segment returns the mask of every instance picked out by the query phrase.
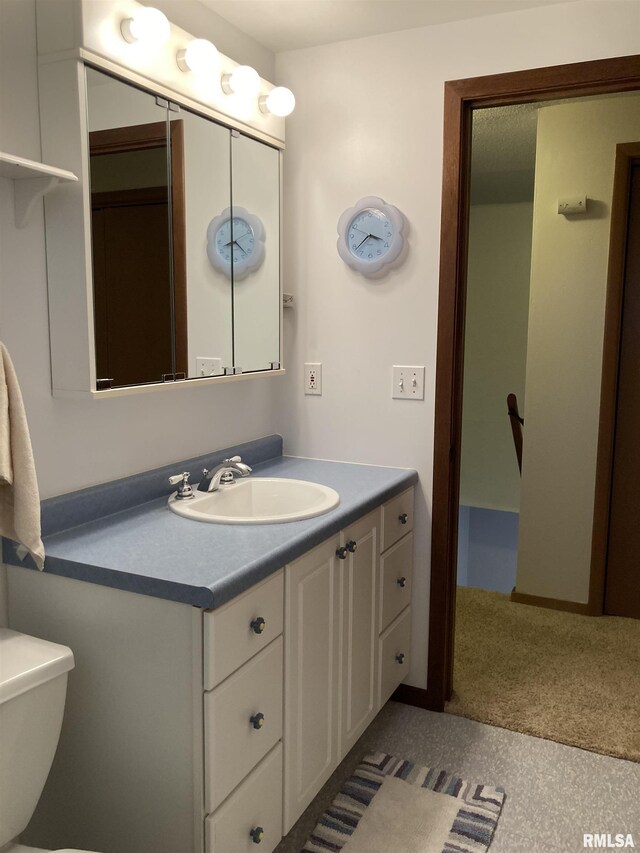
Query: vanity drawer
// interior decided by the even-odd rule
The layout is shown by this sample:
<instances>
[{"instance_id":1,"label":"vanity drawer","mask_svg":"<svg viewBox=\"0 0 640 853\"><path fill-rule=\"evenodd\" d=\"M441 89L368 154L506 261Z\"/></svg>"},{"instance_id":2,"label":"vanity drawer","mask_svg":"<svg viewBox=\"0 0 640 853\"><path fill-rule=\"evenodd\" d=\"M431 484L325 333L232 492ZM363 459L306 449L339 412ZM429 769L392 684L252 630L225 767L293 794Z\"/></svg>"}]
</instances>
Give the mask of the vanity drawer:
<instances>
[{"instance_id":1,"label":"vanity drawer","mask_svg":"<svg viewBox=\"0 0 640 853\"><path fill-rule=\"evenodd\" d=\"M283 639L279 637L215 689L204 695L205 740L205 809L207 813L213 812L254 767L282 737L283 715ZM256 715L263 715L261 721Z\"/></svg>"},{"instance_id":2,"label":"vanity drawer","mask_svg":"<svg viewBox=\"0 0 640 853\"><path fill-rule=\"evenodd\" d=\"M390 697L399 684L405 679L409 671L409 654L411 635L411 608L407 607L402 613L379 638L379 696L378 707L380 708Z\"/></svg>"},{"instance_id":3,"label":"vanity drawer","mask_svg":"<svg viewBox=\"0 0 640 853\"><path fill-rule=\"evenodd\" d=\"M381 558L380 610L378 631L382 632L411 601L413 553L413 534L409 533L386 552Z\"/></svg>"},{"instance_id":4,"label":"vanity drawer","mask_svg":"<svg viewBox=\"0 0 640 853\"><path fill-rule=\"evenodd\" d=\"M384 504L382 510L382 523L381 552L387 549L407 533L413 529L413 517L414 489L412 487Z\"/></svg>"},{"instance_id":5,"label":"vanity drawer","mask_svg":"<svg viewBox=\"0 0 640 853\"><path fill-rule=\"evenodd\" d=\"M218 609L205 613L204 622L204 690L212 689L283 632L284 570L280 571Z\"/></svg>"},{"instance_id":6,"label":"vanity drawer","mask_svg":"<svg viewBox=\"0 0 640 853\"><path fill-rule=\"evenodd\" d=\"M206 819L205 825L206 853L252 853L256 848L256 844L260 844L260 852L269 853L275 849L282 837L282 811L283 755L282 743L278 743L217 811Z\"/></svg>"}]
</instances>

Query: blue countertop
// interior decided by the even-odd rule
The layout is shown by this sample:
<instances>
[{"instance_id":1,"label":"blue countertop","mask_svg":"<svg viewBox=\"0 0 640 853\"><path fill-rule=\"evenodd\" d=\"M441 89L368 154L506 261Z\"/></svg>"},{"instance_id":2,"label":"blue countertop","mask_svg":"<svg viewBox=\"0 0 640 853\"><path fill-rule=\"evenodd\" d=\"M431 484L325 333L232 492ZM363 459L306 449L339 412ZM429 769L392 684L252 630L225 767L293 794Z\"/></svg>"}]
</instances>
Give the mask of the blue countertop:
<instances>
[{"instance_id":1,"label":"blue countertop","mask_svg":"<svg viewBox=\"0 0 640 853\"><path fill-rule=\"evenodd\" d=\"M44 536L46 556L45 571L68 577L210 609L217 608L365 514L417 482L417 473L411 470L280 456L254 464L252 477L282 477L314 481L334 488L341 495L338 507L319 517L295 522L260 525L229 525L204 523L181 517L167 508L167 495L78 524L68 506L66 512L67 528ZM5 542L4 561L21 566L12 543ZM95 490L84 490L85 506ZM57 508L63 499L52 499ZM187 470L176 464L172 470ZM43 531L48 527L43 514Z\"/></svg>"}]
</instances>

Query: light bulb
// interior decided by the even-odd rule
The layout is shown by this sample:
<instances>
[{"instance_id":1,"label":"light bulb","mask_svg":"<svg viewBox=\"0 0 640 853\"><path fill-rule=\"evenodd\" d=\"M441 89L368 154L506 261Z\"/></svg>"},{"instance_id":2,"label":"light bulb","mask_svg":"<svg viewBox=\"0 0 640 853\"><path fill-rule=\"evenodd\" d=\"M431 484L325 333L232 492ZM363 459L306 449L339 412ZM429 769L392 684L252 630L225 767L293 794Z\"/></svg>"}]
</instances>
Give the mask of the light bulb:
<instances>
[{"instance_id":1,"label":"light bulb","mask_svg":"<svg viewBox=\"0 0 640 853\"><path fill-rule=\"evenodd\" d=\"M270 113L279 117L284 117L290 114L295 108L295 97L292 91L285 87L276 87L270 91L268 95L260 97L259 104L261 111L265 113Z\"/></svg>"},{"instance_id":2,"label":"light bulb","mask_svg":"<svg viewBox=\"0 0 640 853\"><path fill-rule=\"evenodd\" d=\"M176 57L177 63L181 70L186 71L192 71L195 73L210 73L216 69L219 61L219 54L217 48L209 41L205 39L194 39L188 44L186 49L178 50Z\"/></svg>"},{"instance_id":3,"label":"light bulb","mask_svg":"<svg viewBox=\"0 0 640 853\"><path fill-rule=\"evenodd\" d=\"M227 94L236 94L248 98L253 97L259 93L261 83L260 78L256 70L249 66L238 66L229 74L223 74L221 84L223 91Z\"/></svg>"},{"instance_id":4,"label":"light bulb","mask_svg":"<svg viewBox=\"0 0 640 853\"><path fill-rule=\"evenodd\" d=\"M168 19L160 10L150 7L140 7L131 18L124 19L121 23L121 31L125 40L130 43L136 42L151 46L160 46L169 40L171 26Z\"/></svg>"}]
</instances>

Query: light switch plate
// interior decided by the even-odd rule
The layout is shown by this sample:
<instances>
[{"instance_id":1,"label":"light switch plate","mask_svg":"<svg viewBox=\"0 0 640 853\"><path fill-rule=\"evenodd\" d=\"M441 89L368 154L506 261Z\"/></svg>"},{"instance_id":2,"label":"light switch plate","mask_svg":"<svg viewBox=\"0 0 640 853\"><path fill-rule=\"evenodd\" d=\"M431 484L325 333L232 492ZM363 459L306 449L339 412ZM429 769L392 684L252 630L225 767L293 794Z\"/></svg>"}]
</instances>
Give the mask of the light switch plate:
<instances>
[{"instance_id":1,"label":"light switch plate","mask_svg":"<svg viewBox=\"0 0 640 853\"><path fill-rule=\"evenodd\" d=\"M322 363L304 363L304 386L306 395L322 395Z\"/></svg>"},{"instance_id":2,"label":"light switch plate","mask_svg":"<svg viewBox=\"0 0 640 853\"><path fill-rule=\"evenodd\" d=\"M397 399L401 399L424 400L424 395L425 371L425 366L401 366L393 365L393 377L392 398Z\"/></svg>"}]
</instances>

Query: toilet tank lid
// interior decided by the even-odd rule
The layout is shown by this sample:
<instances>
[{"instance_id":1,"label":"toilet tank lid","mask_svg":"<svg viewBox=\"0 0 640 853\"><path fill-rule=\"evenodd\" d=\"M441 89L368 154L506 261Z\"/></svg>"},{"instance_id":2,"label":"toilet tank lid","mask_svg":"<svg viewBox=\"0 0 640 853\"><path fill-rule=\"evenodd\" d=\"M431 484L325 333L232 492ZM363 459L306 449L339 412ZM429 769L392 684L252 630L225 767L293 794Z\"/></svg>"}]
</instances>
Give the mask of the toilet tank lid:
<instances>
[{"instance_id":1,"label":"toilet tank lid","mask_svg":"<svg viewBox=\"0 0 640 853\"><path fill-rule=\"evenodd\" d=\"M5 702L56 677L69 671L74 667L74 659L72 651L68 647L34 637L6 628L0 628L0 704Z\"/></svg>"}]
</instances>

